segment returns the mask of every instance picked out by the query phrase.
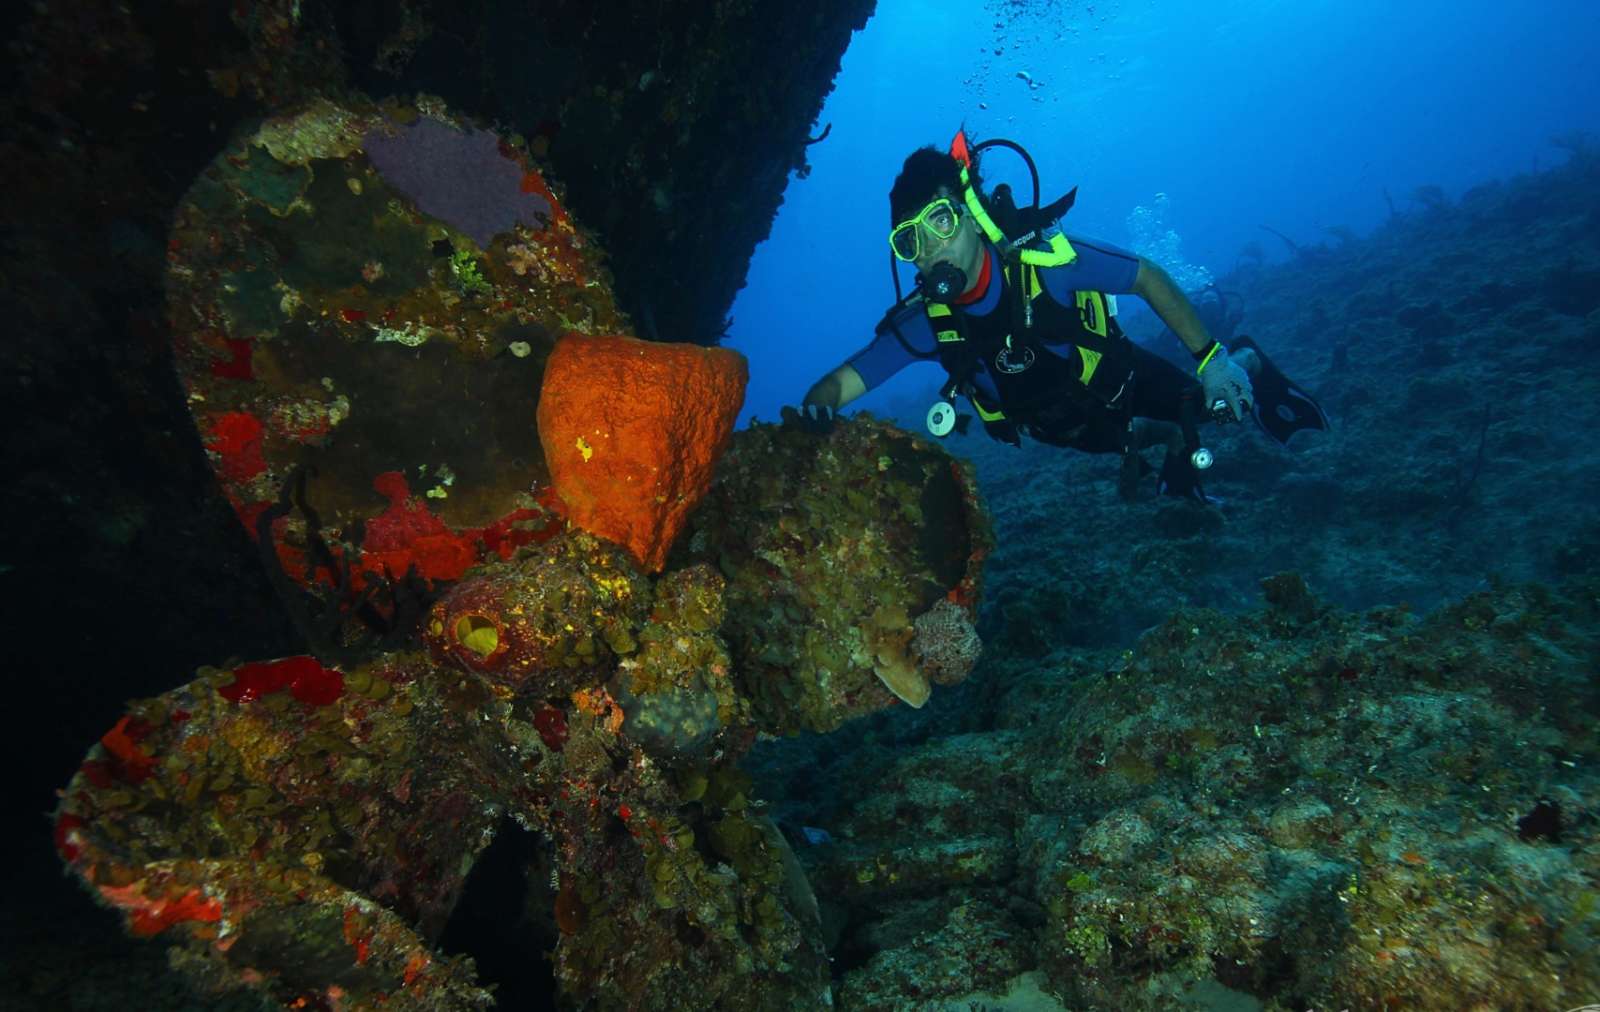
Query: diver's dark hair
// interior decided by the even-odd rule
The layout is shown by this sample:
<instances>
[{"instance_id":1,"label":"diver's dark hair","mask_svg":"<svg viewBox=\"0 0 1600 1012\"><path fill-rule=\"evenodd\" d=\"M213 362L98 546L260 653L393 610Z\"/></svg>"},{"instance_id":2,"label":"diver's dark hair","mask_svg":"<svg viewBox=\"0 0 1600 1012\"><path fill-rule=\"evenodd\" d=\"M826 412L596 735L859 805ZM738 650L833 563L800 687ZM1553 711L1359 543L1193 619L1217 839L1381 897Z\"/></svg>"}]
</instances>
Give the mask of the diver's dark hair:
<instances>
[{"instance_id":1,"label":"diver's dark hair","mask_svg":"<svg viewBox=\"0 0 1600 1012\"><path fill-rule=\"evenodd\" d=\"M941 186L946 188L959 204L962 192L960 173L961 164L949 154L930 145L915 150L905 159L901 172L895 179L889 195L891 207L891 227L912 217L931 201ZM978 185L976 173L968 173L974 186Z\"/></svg>"}]
</instances>

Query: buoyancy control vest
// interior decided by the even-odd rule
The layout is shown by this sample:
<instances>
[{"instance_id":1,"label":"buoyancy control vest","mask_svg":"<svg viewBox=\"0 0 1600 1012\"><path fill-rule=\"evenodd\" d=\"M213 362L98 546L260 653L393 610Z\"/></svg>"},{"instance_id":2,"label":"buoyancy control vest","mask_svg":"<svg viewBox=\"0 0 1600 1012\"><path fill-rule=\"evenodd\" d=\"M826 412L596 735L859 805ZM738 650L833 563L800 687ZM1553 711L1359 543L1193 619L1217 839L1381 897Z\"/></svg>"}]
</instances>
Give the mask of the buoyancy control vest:
<instances>
[{"instance_id":1,"label":"buoyancy control vest","mask_svg":"<svg viewBox=\"0 0 1600 1012\"><path fill-rule=\"evenodd\" d=\"M1042 268L1012 255L1004 259L998 280L1002 287L998 306L986 316L971 315L961 307L928 301L923 304L936 339L936 355L949 376L948 392L964 394L991 436L1016 446L1024 433L1042 441L1069 445L1082 427L1128 409L1134 347L1115 321L1107 296L1095 291L1076 291L1073 305L1065 305L1052 296L1038 276ZM975 383L979 371L988 371L998 397L990 397Z\"/></svg>"}]
</instances>

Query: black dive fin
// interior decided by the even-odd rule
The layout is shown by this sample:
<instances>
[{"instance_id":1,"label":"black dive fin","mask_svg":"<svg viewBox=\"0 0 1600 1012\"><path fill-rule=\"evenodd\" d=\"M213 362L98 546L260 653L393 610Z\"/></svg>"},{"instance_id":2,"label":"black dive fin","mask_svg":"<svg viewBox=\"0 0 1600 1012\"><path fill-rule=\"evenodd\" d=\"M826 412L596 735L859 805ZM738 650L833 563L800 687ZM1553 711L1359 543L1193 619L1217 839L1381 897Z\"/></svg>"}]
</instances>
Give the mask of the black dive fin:
<instances>
[{"instance_id":1,"label":"black dive fin","mask_svg":"<svg viewBox=\"0 0 1600 1012\"><path fill-rule=\"evenodd\" d=\"M1331 427L1328 417L1316 400L1302 388L1286 377L1251 338L1242 336L1229 347L1231 355L1248 348L1259 358L1260 370L1251 378L1254 400L1252 411L1255 420L1266 433L1284 446L1295 433L1310 429L1326 431Z\"/></svg>"}]
</instances>

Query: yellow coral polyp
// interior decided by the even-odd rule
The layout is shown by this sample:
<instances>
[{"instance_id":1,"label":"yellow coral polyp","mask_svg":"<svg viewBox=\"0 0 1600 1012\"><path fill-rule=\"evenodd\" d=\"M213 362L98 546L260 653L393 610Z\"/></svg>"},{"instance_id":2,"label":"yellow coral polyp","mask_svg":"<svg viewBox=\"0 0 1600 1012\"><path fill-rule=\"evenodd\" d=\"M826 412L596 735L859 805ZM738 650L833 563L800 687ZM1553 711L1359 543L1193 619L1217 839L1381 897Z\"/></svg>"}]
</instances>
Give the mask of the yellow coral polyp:
<instances>
[{"instance_id":1,"label":"yellow coral polyp","mask_svg":"<svg viewBox=\"0 0 1600 1012\"><path fill-rule=\"evenodd\" d=\"M482 615L468 614L457 620L454 630L454 637L459 644L485 658L489 657L498 649L500 641L499 630L495 623Z\"/></svg>"}]
</instances>

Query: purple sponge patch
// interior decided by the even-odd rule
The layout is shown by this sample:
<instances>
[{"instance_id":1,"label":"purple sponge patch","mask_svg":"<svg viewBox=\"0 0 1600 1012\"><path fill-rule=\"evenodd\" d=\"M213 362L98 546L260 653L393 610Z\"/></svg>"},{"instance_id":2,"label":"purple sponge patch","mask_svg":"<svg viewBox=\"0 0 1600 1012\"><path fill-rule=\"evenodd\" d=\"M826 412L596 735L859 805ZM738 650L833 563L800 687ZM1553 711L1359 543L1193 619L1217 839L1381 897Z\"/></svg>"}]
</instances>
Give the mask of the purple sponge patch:
<instances>
[{"instance_id":1,"label":"purple sponge patch","mask_svg":"<svg viewBox=\"0 0 1600 1012\"><path fill-rule=\"evenodd\" d=\"M550 203L539 194L522 192L523 167L501 153L499 138L491 131L458 128L427 116L393 134L378 129L365 135L362 146L374 166L390 185L407 195L421 211L472 237L480 247L487 247L494 237L518 224L543 229L552 218Z\"/></svg>"}]
</instances>

